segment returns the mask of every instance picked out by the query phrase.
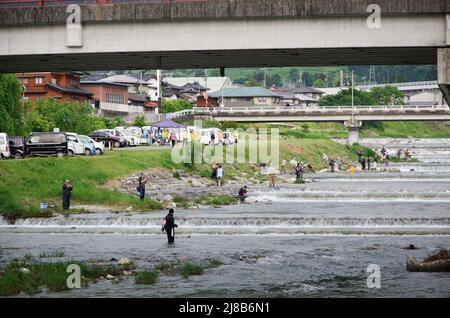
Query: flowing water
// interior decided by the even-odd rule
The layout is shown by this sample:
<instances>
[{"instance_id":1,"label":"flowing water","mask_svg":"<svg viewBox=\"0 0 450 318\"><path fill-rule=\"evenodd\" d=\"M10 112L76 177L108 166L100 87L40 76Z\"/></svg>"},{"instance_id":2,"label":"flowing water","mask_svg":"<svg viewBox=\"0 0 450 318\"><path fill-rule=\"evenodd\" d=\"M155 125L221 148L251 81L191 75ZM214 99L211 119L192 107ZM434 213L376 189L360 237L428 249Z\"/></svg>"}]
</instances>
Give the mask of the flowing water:
<instances>
[{"instance_id":1,"label":"flowing water","mask_svg":"<svg viewBox=\"0 0 450 318\"><path fill-rule=\"evenodd\" d=\"M421 162L390 164L402 172L343 174L324 173L306 176L315 182L302 185L280 185L273 191L262 185L252 187L247 204L211 209L176 211L176 222L179 226L175 247L169 249L160 228L164 212L132 214L90 214L63 216L46 219L26 219L11 225L0 218L0 264L30 252L34 254L64 248L65 256L59 260L88 260L126 257L135 261L139 267L151 267L162 260L173 261L181 258L199 262L218 258L223 264L220 268L206 270L205 274L184 279L178 276L162 276L155 286L139 286L130 278L116 284L104 280L87 288L61 293L43 293L38 296L58 297L286 297L450 297L450 275L446 273L411 273L406 271L406 260L409 255L422 259L436 248L450 248L450 140L442 139L414 140L392 139L363 139L363 145L379 148L385 145L394 155L398 148L410 149ZM368 289L366 282L369 274L365 271L371 263L381 267L381 289ZM418 249L406 250L413 243Z\"/></svg>"}]
</instances>

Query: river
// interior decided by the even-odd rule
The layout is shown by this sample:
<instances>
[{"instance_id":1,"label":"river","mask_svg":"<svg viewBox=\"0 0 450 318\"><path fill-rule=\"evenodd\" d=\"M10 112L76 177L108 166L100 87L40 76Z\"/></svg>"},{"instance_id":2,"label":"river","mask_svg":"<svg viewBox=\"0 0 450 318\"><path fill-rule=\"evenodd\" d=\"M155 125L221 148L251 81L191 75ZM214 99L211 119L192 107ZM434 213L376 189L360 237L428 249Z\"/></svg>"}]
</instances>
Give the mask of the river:
<instances>
[{"instance_id":1,"label":"river","mask_svg":"<svg viewBox=\"0 0 450 318\"><path fill-rule=\"evenodd\" d=\"M420 162L391 163L390 168L398 168L400 172L374 173L323 173L306 176L315 181L302 185L280 185L273 191L262 185L252 187L247 204L204 210L177 210L175 217L179 226L175 247L168 249L165 236L160 229L165 212L130 214L87 214L23 220L11 225L0 218L0 246L3 252L0 261L3 264L16 257L64 248L65 256L54 261L86 260L128 257L141 268L150 267L162 260L188 259L197 262L216 258L224 264L218 268L206 270L205 274L184 279L179 276L162 276L157 284L150 286L136 285L131 277L117 284L104 280L83 289L57 293L44 292L33 296L50 297L323 297L450 297L450 275L446 273L411 273L406 270L406 258L413 255L419 260L438 248L449 248L450 244L450 139L366 139L361 142L365 145L381 149L384 144L393 155L400 148L409 148ZM369 274L365 271L370 264L378 264L381 270L381 288L369 289L366 283ZM415 244L417 250L406 250L410 244Z\"/></svg>"}]
</instances>

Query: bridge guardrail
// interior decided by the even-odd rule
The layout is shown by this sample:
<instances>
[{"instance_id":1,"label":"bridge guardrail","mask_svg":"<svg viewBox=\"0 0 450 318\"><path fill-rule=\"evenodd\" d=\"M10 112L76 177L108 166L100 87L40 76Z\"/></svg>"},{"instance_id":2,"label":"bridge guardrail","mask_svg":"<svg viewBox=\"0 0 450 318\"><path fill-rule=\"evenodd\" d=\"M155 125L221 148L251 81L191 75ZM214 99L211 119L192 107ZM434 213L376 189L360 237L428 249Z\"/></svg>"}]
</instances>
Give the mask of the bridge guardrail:
<instances>
[{"instance_id":1,"label":"bridge guardrail","mask_svg":"<svg viewBox=\"0 0 450 318\"><path fill-rule=\"evenodd\" d=\"M323 113L341 111L350 111L354 110L356 114L362 111L379 111L396 112L415 111L419 112L424 111L450 110L448 105L441 105L423 106L419 105L415 106L401 105L397 106L381 105L368 106L362 105L360 106L327 106L305 107L294 106L288 107L232 107L214 108L212 111L208 108L197 107L189 110L191 114L205 114L236 113L249 112L247 113L266 112L274 113L281 112L319 112Z\"/></svg>"}]
</instances>

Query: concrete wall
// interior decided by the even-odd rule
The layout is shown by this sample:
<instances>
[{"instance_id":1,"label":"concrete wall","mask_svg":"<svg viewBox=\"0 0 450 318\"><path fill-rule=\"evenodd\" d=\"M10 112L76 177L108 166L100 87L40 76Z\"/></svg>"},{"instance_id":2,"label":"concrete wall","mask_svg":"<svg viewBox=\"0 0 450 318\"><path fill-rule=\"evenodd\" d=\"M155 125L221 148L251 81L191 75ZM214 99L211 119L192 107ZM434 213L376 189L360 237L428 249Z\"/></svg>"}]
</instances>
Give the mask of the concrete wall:
<instances>
[{"instance_id":1,"label":"concrete wall","mask_svg":"<svg viewBox=\"0 0 450 318\"><path fill-rule=\"evenodd\" d=\"M287 18L292 17L325 17L348 16L368 16L366 11L368 6L375 2L372 0L340 0L336 1L324 0L211 0L206 1L122 4L82 6L82 22L136 21L173 20L238 19L277 17ZM0 9L0 25L12 25L27 24L32 25L65 23L67 16L66 7L55 7ZM375 1L381 8L384 15L433 14L450 13L450 2L446 0L379 0Z\"/></svg>"}]
</instances>

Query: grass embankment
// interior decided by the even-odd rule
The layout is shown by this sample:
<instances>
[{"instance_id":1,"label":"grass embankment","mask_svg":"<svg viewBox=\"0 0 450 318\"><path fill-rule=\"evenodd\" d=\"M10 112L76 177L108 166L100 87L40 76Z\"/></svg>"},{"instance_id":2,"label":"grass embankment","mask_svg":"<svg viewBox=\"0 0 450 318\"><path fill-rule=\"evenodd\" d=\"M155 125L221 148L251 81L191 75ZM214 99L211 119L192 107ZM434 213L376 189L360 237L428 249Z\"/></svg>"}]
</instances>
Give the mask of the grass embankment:
<instances>
[{"instance_id":1,"label":"grass embankment","mask_svg":"<svg viewBox=\"0 0 450 318\"><path fill-rule=\"evenodd\" d=\"M375 138L379 137L390 138L407 138L411 137L416 138L450 138L450 126L444 123L430 122L384 122L366 126L361 130L361 137L366 138Z\"/></svg>"},{"instance_id":2,"label":"grass embankment","mask_svg":"<svg viewBox=\"0 0 450 318\"><path fill-rule=\"evenodd\" d=\"M69 179L72 183L74 188L71 204L96 204L108 206L123 207L132 206L134 210L149 210L162 208L161 203L148 199L141 201L136 197L109 190L100 186L117 177L123 177L139 171L154 167L168 168L169 169L179 167L172 162L168 149L161 151L109 151L104 156L63 158L31 158L23 160L0 161L0 214L9 217L20 217L47 216L55 212L61 212L61 192L63 181ZM52 209L40 210L38 205L42 200L57 206Z\"/></svg>"},{"instance_id":3,"label":"grass embankment","mask_svg":"<svg viewBox=\"0 0 450 318\"><path fill-rule=\"evenodd\" d=\"M152 151L126 151L109 151L103 156L63 158L30 158L23 160L6 160L0 162L0 214L10 218L37 217L50 216L61 211L61 190L64 180L69 179L75 188L72 194L71 206L84 204L109 206L126 209L131 206L135 211L145 211L163 208L161 203L150 199L140 200L136 197L121 193L117 190L111 190L101 186L109 181L152 168L162 168L174 170L174 179L180 172L188 172L208 178L212 177L210 164L187 165L182 163L176 165L172 160L170 150ZM317 169L328 167L322 159L322 154L326 153L331 159L341 155L345 162L350 160L354 154L350 153L347 148L328 139L300 139L283 135L280 144L280 161L284 159L289 160L295 157L299 160L310 163ZM258 164L236 163L225 165L225 182L242 177L264 178L258 174ZM235 203L235 198L230 196L211 196L196 198L193 202L197 204L224 205ZM39 204L42 200L56 207L43 210L39 209ZM233 147L225 147L226 151L230 151Z\"/></svg>"},{"instance_id":4,"label":"grass embankment","mask_svg":"<svg viewBox=\"0 0 450 318\"><path fill-rule=\"evenodd\" d=\"M74 264L79 266L80 270L82 288L86 288L91 283L95 283L99 280L107 278L112 280L113 283L117 283L126 277L133 276L136 284L147 285L152 285L158 282L160 276L165 275L174 276L179 275L186 279L193 275L202 275L208 269L220 267L222 262L215 259L210 259L199 263L186 260L179 260L175 263L160 262L152 268L139 270L133 262L121 265L120 264L98 265L88 264L77 261L42 262L36 261L32 254L27 254L23 258L14 260L0 269L0 296L7 296L16 295L21 293L30 294L35 294L40 292L45 288L52 292L64 291L69 290L67 280L71 272L67 272L68 266ZM43 254L51 256L53 252ZM53 257L62 257L60 254Z\"/></svg>"}]
</instances>

